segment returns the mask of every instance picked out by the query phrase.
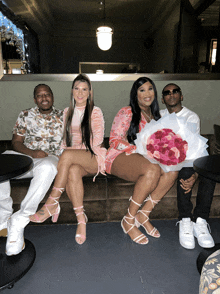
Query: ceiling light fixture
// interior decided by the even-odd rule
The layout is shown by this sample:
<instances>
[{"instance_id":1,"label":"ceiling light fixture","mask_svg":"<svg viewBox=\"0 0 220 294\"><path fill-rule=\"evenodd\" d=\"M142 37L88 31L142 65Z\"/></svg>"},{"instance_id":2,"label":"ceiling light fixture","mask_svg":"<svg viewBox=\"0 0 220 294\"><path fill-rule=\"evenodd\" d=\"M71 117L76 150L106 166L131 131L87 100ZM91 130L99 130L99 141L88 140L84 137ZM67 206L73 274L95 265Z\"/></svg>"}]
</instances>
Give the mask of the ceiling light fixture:
<instances>
[{"instance_id":1,"label":"ceiling light fixture","mask_svg":"<svg viewBox=\"0 0 220 294\"><path fill-rule=\"evenodd\" d=\"M105 13L105 0L101 2L104 6L103 13L104 11L103 17L104 21L104 25L97 28L97 29L96 33L98 46L101 50L106 51L110 49L112 45L112 33L113 35L112 28L110 27L105 25L106 14Z\"/></svg>"}]
</instances>

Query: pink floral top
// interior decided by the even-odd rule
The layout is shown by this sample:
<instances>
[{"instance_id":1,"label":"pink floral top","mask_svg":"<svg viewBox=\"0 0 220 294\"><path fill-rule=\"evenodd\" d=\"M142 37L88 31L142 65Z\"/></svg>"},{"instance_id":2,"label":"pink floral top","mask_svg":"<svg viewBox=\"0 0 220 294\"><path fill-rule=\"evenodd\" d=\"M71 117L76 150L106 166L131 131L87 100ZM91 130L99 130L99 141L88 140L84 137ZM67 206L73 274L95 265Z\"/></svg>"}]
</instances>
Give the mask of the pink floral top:
<instances>
[{"instance_id":1,"label":"pink floral top","mask_svg":"<svg viewBox=\"0 0 220 294\"><path fill-rule=\"evenodd\" d=\"M98 171L97 175L100 172L105 175L105 161L106 151L107 151L104 147L100 147L103 142L104 134L104 121L103 114L100 108L94 106L91 117L91 127L93 135L93 139L92 137L90 142L92 150L93 150L96 155L96 157L98 164ZM86 149L86 147L82 142L81 128L80 128L84 113L85 109L85 106L81 107L75 107L71 125L72 129L72 145L71 147L67 147L65 142L63 141L61 145L62 150L63 149ZM65 127L65 122L68 110L68 108L64 108L64 125Z\"/></svg>"},{"instance_id":2,"label":"pink floral top","mask_svg":"<svg viewBox=\"0 0 220 294\"><path fill-rule=\"evenodd\" d=\"M132 115L131 107L130 106L126 106L119 110L119 111L115 117L112 126L110 134L110 139L109 141L110 147L107 152L105 165L106 163L106 171L107 173L111 173L111 167L114 160L117 156L123 152L126 152L126 155L129 155L135 152L136 148L136 146L132 144L129 143L127 139L127 132L130 126ZM143 115L141 113L141 120L139 126L139 132L143 129L147 122Z\"/></svg>"}]
</instances>

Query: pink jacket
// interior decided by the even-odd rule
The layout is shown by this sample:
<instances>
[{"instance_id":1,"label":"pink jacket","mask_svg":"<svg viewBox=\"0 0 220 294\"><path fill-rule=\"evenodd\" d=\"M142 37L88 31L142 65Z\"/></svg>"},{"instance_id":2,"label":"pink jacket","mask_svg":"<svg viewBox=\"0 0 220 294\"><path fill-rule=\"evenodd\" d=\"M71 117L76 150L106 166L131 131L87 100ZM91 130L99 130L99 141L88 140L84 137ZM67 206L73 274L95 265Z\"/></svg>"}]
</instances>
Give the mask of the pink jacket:
<instances>
[{"instance_id":1,"label":"pink jacket","mask_svg":"<svg viewBox=\"0 0 220 294\"><path fill-rule=\"evenodd\" d=\"M127 139L127 132L130 126L132 115L131 107L130 106L126 106L119 110L119 111L115 117L112 126L110 134L110 138L109 142L110 146L107 152L105 166L106 164L106 171L107 173L111 173L111 167L114 160L117 156L123 152L126 152L126 155L129 155L135 152L136 148L136 146L132 144L129 143ZM141 120L139 126L139 132L143 129L147 122L143 115L141 113Z\"/></svg>"}]
</instances>

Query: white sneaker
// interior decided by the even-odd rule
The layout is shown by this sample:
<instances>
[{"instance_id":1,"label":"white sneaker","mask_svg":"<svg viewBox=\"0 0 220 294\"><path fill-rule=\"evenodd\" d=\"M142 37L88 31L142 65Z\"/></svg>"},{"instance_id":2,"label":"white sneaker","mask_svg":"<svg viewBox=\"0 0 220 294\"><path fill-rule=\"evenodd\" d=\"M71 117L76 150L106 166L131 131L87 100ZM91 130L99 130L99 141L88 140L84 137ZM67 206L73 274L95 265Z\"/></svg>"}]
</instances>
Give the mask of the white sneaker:
<instances>
[{"instance_id":1,"label":"white sneaker","mask_svg":"<svg viewBox=\"0 0 220 294\"><path fill-rule=\"evenodd\" d=\"M6 237L7 235L7 221L6 221L0 224L0 237Z\"/></svg>"},{"instance_id":2,"label":"white sneaker","mask_svg":"<svg viewBox=\"0 0 220 294\"><path fill-rule=\"evenodd\" d=\"M19 254L25 247L24 236L23 237L24 229L25 228L17 226L15 222L13 223L10 218L9 220L8 223L8 235L6 245L6 255L10 256Z\"/></svg>"},{"instance_id":3,"label":"white sneaker","mask_svg":"<svg viewBox=\"0 0 220 294\"><path fill-rule=\"evenodd\" d=\"M178 222L179 224L179 241L181 245L182 246L187 249L194 249L195 247L195 242L193 232L193 224L190 218L182 218L182 220Z\"/></svg>"},{"instance_id":4,"label":"white sneaker","mask_svg":"<svg viewBox=\"0 0 220 294\"><path fill-rule=\"evenodd\" d=\"M208 224L205 219L198 217L195 224L194 222L193 224L193 228L194 236L197 238L198 242L199 245L204 248L210 248L215 246L214 240L213 239L208 229Z\"/></svg>"}]
</instances>

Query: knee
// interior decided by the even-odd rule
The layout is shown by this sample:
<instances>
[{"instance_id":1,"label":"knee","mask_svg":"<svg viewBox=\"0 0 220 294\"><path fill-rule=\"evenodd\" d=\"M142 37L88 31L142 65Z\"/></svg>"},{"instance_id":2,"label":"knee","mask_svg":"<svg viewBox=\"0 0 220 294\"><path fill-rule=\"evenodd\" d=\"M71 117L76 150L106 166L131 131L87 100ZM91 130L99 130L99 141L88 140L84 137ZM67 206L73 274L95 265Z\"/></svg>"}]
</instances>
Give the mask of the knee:
<instances>
[{"instance_id":1,"label":"knee","mask_svg":"<svg viewBox=\"0 0 220 294\"><path fill-rule=\"evenodd\" d=\"M73 181L78 181L79 178L82 178L81 173L81 167L78 165L74 165L76 164L72 165L71 165L69 169L68 177L68 181L75 182Z\"/></svg>"},{"instance_id":2,"label":"knee","mask_svg":"<svg viewBox=\"0 0 220 294\"><path fill-rule=\"evenodd\" d=\"M175 181L178 177L178 171L171 171L167 173L164 174L168 175L166 176L174 180Z\"/></svg>"},{"instance_id":3,"label":"knee","mask_svg":"<svg viewBox=\"0 0 220 294\"><path fill-rule=\"evenodd\" d=\"M161 176L163 176L163 178L171 179L176 180L178 177L178 171L174 171L164 172L162 169Z\"/></svg>"},{"instance_id":4,"label":"knee","mask_svg":"<svg viewBox=\"0 0 220 294\"><path fill-rule=\"evenodd\" d=\"M183 180L190 178L195 172L193 169L193 168L188 167L184 168L184 167L179 171L178 175L178 179L185 179Z\"/></svg>"},{"instance_id":5,"label":"knee","mask_svg":"<svg viewBox=\"0 0 220 294\"><path fill-rule=\"evenodd\" d=\"M10 193L11 191L10 182L8 179L7 181L0 183L0 203L3 200L10 199ZM1 208L1 204L0 206Z\"/></svg>"},{"instance_id":6,"label":"knee","mask_svg":"<svg viewBox=\"0 0 220 294\"><path fill-rule=\"evenodd\" d=\"M68 150L65 150L60 157L59 160L57 168L58 170L65 166L66 167L68 167L71 163L70 164L70 159Z\"/></svg>"},{"instance_id":7,"label":"knee","mask_svg":"<svg viewBox=\"0 0 220 294\"><path fill-rule=\"evenodd\" d=\"M59 163L64 163L69 162L70 156L71 153L69 153L73 150L64 150L64 151L61 155L59 159Z\"/></svg>"},{"instance_id":8,"label":"knee","mask_svg":"<svg viewBox=\"0 0 220 294\"><path fill-rule=\"evenodd\" d=\"M161 173L161 170L159 166L160 165L154 164L152 164L149 169L149 165L144 171L144 176L147 177L148 180L154 181L154 180L158 181Z\"/></svg>"},{"instance_id":9,"label":"knee","mask_svg":"<svg viewBox=\"0 0 220 294\"><path fill-rule=\"evenodd\" d=\"M40 163L38 167L38 169L42 174L46 176L46 174L51 176L54 177L56 176L57 172L57 168L58 158L54 157L51 157L50 156L43 158L43 159Z\"/></svg>"}]
</instances>

